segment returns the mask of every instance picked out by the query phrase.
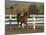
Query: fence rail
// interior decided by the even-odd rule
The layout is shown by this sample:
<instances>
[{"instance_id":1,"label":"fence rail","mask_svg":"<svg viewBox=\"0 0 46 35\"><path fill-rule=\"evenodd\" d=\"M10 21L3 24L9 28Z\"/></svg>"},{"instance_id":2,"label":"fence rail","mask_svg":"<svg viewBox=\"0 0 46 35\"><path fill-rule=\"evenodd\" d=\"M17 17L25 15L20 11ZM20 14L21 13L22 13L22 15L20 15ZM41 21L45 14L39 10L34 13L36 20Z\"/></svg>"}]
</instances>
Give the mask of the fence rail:
<instances>
[{"instance_id":1,"label":"fence rail","mask_svg":"<svg viewBox=\"0 0 46 35\"><path fill-rule=\"evenodd\" d=\"M41 18L41 17L44 17L44 15L30 15L30 17L32 17L32 18L27 18L27 23L33 23L33 20L34 20L33 18L34 17L35 18L35 23L45 23L43 22L44 18ZM5 21L9 21L10 20L12 21L12 20L17 20L17 18L12 18L12 17L16 17L17 15L6 15L5 17L10 17L5 19ZM35 18L35 17L38 17L38 18ZM34 16L36 16L34 17ZM33 17L32 17L33 16ZM39 17L40 17L40 18ZM16 21L15 21L16 22ZM13 22L14 23L14 22ZM16 23L15 24L16 24Z\"/></svg>"},{"instance_id":2,"label":"fence rail","mask_svg":"<svg viewBox=\"0 0 46 35\"><path fill-rule=\"evenodd\" d=\"M44 23L44 15L30 15L29 14L30 18L27 18L27 23L29 24L33 24L33 28L35 29L35 25L37 26L38 23ZM17 24L17 17L16 16L18 15L5 15L5 17L9 17L10 18L6 18L5 21L6 21L5 24L10 24L11 21L11 24ZM43 26L43 25L44 24L40 25ZM40 26L39 24L38 26ZM16 18L13 18L14 17ZM16 20L16 21L15 22L15 20ZM14 21L14 22L13 23L13 21ZM36 23L37 24L35 24L35 23Z\"/></svg>"}]
</instances>

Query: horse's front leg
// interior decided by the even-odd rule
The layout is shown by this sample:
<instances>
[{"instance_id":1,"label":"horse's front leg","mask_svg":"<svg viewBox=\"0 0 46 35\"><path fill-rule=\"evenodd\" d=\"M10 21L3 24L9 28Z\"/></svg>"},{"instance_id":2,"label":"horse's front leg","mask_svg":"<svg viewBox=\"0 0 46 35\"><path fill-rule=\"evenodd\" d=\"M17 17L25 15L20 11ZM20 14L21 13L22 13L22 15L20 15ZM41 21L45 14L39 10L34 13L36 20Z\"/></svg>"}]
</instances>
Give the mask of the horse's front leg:
<instances>
[{"instance_id":1,"label":"horse's front leg","mask_svg":"<svg viewBox=\"0 0 46 35\"><path fill-rule=\"evenodd\" d=\"M22 23L21 21L20 27L22 28Z\"/></svg>"}]
</instances>

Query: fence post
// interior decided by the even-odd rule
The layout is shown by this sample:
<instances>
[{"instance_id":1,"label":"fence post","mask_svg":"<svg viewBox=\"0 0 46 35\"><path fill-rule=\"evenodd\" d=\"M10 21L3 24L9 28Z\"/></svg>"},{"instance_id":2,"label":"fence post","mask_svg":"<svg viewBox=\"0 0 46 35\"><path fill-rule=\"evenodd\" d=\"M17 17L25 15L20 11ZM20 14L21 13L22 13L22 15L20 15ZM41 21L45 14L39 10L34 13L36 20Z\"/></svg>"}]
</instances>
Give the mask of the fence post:
<instances>
[{"instance_id":1,"label":"fence post","mask_svg":"<svg viewBox=\"0 0 46 35\"><path fill-rule=\"evenodd\" d=\"M35 15L33 15L33 28L35 31Z\"/></svg>"}]
</instances>

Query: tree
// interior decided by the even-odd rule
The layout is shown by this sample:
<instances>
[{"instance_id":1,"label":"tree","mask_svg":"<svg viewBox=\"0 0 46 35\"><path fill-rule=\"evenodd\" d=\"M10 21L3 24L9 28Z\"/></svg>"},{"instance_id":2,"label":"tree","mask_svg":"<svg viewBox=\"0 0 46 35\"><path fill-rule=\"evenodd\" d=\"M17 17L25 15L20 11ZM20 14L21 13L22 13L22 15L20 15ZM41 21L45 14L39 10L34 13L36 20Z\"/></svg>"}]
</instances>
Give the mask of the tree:
<instances>
[{"instance_id":1,"label":"tree","mask_svg":"<svg viewBox=\"0 0 46 35\"><path fill-rule=\"evenodd\" d=\"M29 13L32 14L38 14L39 10L36 5L30 5L29 8Z\"/></svg>"}]
</instances>

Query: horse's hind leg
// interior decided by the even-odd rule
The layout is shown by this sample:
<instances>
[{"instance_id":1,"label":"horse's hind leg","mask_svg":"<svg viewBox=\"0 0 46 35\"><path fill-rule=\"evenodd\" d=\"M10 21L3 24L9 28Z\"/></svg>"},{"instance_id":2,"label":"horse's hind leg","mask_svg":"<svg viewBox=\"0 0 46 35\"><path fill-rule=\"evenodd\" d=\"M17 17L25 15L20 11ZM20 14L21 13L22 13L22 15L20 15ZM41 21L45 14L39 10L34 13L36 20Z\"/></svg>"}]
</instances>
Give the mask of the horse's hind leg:
<instances>
[{"instance_id":1,"label":"horse's hind leg","mask_svg":"<svg viewBox=\"0 0 46 35\"><path fill-rule=\"evenodd\" d=\"M28 24L26 24L26 27L28 31Z\"/></svg>"},{"instance_id":2,"label":"horse's hind leg","mask_svg":"<svg viewBox=\"0 0 46 35\"><path fill-rule=\"evenodd\" d=\"M28 29L28 25L26 21L23 23L27 26L24 28Z\"/></svg>"}]
</instances>

